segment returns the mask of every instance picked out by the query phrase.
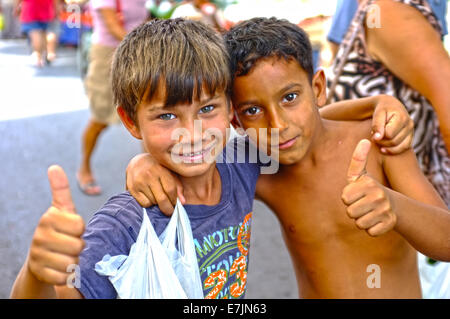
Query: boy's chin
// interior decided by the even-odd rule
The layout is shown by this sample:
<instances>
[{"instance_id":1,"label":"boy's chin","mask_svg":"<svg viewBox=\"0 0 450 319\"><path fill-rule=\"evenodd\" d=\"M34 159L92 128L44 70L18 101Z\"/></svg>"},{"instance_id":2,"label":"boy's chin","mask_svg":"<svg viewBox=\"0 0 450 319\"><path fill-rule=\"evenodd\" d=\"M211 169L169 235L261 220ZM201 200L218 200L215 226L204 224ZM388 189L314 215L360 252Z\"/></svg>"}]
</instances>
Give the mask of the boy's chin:
<instances>
[{"instance_id":1,"label":"boy's chin","mask_svg":"<svg viewBox=\"0 0 450 319\"><path fill-rule=\"evenodd\" d=\"M191 177L197 177L202 175L206 173L210 170L212 166L215 166L215 162L211 163L205 162L201 162L203 163L183 163L173 164L171 170L178 174L179 176L188 178Z\"/></svg>"},{"instance_id":2,"label":"boy's chin","mask_svg":"<svg viewBox=\"0 0 450 319\"><path fill-rule=\"evenodd\" d=\"M306 152L303 150L294 150L290 152L281 152L277 154L278 156L278 160L279 164L284 165L292 165L297 163L301 161L304 157Z\"/></svg>"}]
</instances>

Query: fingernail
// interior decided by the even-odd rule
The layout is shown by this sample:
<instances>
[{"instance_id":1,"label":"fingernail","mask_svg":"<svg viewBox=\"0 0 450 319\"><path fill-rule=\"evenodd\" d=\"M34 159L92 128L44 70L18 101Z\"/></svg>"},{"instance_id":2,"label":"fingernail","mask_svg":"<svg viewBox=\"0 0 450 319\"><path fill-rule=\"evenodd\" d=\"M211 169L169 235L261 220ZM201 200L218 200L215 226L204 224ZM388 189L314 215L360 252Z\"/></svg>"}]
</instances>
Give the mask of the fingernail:
<instances>
[{"instance_id":1,"label":"fingernail","mask_svg":"<svg viewBox=\"0 0 450 319\"><path fill-rule=\"evenodd\" d=\"M381 138L381 134L378 132L374 134L374 138L376 139L380 139Z\"/></svg>"},{"instance_id":2,"label":"fingernail","mask_svg":"<svg viewBox=\"0 0 450 319\"><path fill-rule=\"evenodd\" d=\"M385 148L381 148L381 151L382 153L386 153L386 149Z\"/></svg>"}]
</instances>

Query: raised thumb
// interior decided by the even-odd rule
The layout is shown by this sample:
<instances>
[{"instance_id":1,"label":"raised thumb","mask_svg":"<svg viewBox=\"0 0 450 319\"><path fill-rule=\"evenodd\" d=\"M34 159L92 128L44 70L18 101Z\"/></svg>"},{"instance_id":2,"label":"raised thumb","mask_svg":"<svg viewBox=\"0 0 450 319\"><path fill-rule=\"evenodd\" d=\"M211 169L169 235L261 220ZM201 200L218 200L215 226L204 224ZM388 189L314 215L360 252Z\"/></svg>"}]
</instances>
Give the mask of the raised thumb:
<instances>
[{"instance_id":1,"label":"raised thumb","mask_svg":"<svg viewBox=\"0 0 450 319\"><path fill-rule=\"evenodd\" d=\"M52 206L53 206L61 210L64 210L72 213L76 213L74 205L72 199L68 180L66 175L64 171L59 165L53 165L48 168L48 177L50 185L52 196Z\"/></svg>"},{"instance_id":2,"label":"raised thumb","mask_svg":"<svg viewBox=\"0 0 450 319\"><path fill-rule=\"evenodd\" d=\"M368 157L370 150L371 146L371 142L366 139L362 139L357 145L353 153L347 174L347 181L350 183L355 181L362 175L366 174L366 168Z\"/></svg>"}]
</instances>

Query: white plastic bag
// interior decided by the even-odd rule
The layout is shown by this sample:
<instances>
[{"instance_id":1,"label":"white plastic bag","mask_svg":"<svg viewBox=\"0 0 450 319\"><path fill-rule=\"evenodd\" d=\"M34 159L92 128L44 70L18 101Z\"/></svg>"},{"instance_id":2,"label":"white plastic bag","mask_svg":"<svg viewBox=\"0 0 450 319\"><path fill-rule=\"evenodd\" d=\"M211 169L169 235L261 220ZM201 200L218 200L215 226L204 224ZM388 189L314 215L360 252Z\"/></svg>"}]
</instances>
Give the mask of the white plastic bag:
<instances>
[{"instance_id":1,"label":"white plastic bag","mask_svg":"<svg viewBox=\"0 0 450 319\"><path fill-rule=\"evenodd\" d=\"M165 230L158 238L144 208L143 211L143 221L135 244L132 245L128 256L122 255L115 256L105 255L102 260L95 265L95 271L101 275L107 276L116 290L119 298L130 299L169 298L173 299L188 298L204 298L192 233L187 213L181 203L177 200L174 212Z\"/></svg>"},{"instance_id":2,"label":"white plastic bag","mask_svg":"<svg viewBox=\"0 0 450 319\"><path fill-rule=\"evenodd\" d=\"M450 263L444 262L439 261L432 265L427 262L428 258L420 253L418 253L418 264L421 284L423 297L425 299L450 299Z\"/></svg>"}]
</instances>

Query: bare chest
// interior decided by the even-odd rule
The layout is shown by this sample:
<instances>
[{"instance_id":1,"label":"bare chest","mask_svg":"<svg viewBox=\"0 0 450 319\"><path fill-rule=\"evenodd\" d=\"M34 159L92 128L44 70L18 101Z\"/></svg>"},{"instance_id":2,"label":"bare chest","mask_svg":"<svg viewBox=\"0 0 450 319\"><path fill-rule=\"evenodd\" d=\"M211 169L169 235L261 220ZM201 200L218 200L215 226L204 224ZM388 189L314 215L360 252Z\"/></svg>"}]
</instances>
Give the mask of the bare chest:
<instances>
[{"instance_id":1,"label":"bare chest","mask_svg":"<svg viewBox=\"0 0 450 319\"><path fill-rule=\"evenodd\" d=\"M357 229L353 220L346 215L346 208L341 199L342 192L347 183L346 176L348 159L337 156L329 161L328 169L319 168L310 170L300 174L287 174L274 177L270 180L271 191L266 192L262 198L276 214L287 236L296 241L304 243L309 243L318 241L322 242L333 239L345 240L346 237L352 237L356 234L360 236L361 230ZM382 184L386 183L382 170L376 158L374 157L369 160L367 171Z\"/></svg>"}]
</instances>

